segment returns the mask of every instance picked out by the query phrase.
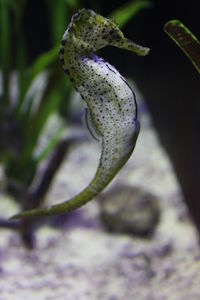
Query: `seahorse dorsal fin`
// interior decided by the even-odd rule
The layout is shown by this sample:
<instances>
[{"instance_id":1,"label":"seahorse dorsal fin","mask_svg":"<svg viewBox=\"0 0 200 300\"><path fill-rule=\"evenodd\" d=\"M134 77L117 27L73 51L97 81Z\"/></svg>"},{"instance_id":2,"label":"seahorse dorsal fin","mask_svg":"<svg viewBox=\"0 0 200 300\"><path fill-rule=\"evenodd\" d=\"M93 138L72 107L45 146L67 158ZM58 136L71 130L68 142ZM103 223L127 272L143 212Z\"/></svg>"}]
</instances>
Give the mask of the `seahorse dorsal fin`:
<instances>
[{"instance_id":1,"label":"seahorse dorsal fin","mask_svg":"<svg viewBox=\"0 0 200 300\"><path fill-rule=\"evenodd\" d=\"M93 138L94 139L98 142L100 142L101 138L101 137L92 121L92 119L89 108L87 106L84 111L84 122L90 134Z\"/></svg>"}]
</instances>

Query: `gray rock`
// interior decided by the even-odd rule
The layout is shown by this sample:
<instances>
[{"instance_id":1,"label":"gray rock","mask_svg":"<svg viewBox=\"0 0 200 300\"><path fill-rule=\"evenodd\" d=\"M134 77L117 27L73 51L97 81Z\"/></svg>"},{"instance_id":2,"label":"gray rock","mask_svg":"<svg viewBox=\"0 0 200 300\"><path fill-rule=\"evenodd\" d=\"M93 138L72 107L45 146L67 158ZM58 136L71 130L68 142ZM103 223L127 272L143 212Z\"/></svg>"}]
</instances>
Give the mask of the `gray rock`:
<instances>
[{"instance_id":1,"label":"gray rock","mask_svg":"<svg viewBox=\"0 0 200 300\"><path fill-rule=\"evenodd\" d=\"M120 232L131 233L140 236L148 236L153 233L160 218L160 212L159 201L157 197L151 193L146 191L142 188L125 185L118 185L100 197L101 209L101 217L104 223L109 230L116 232Z\"/></svg>"}]
</instances>

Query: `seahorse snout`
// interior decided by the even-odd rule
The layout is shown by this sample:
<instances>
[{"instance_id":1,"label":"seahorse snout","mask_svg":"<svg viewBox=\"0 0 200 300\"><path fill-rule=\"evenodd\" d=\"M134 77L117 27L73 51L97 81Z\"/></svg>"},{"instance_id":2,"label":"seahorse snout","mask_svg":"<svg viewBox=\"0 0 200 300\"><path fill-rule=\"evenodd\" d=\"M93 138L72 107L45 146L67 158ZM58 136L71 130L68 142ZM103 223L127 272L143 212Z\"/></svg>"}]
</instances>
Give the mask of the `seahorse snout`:
<instances>
[{"instance_id":1,"label":"seahorse snout","mask_svg":"<svg viewBox=\"0 0 200 300\"><path fill-rule=\"evenodd\" d=\"M134 52L138 55L142 56L146 56L149 53L150 49L146 47L143 47L124 37L121 37L121 38L117 40L118 39L113 39L110 44L113 46L124 49Z\"/></svg>"}]
</instances>

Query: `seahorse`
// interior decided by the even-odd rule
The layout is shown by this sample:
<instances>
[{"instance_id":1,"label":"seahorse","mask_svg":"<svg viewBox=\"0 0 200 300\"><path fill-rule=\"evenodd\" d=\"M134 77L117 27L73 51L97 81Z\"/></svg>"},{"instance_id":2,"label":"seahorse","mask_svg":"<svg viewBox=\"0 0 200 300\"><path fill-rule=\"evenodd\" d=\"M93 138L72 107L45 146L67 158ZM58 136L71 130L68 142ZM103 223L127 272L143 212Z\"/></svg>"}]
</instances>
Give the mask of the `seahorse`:
<instances>
[{"instance_id":1,"label":"seahorse","mask_svg":"<svg viewBox=\"0 0 200 300\"><path fill-rule=\"evenodd\" d=\"M60 214L68 212L80 207L88 202L104 190L122 167L128 160L134 149L139 132L140 125L137 115L137 108L136 99L133 91L127 82L114 67L101 58L94 54L95 51L109 45L129 50L134 52L139 55L144 56L148 54L149 48L140 46L125 37L119 27L115 22L96 13L92 10L82 8L74 15L69 25L62 38L60 49L60 60L64 70L73 83L76 89L87 104L86 122L92 135L96 137L101 143L102 149L99 164L95 176L84 190L72 198L59 204L47 207L25 211L13 216L12 219L21 218L28 218L40 216Z\"/></svg>"}]
</instances>

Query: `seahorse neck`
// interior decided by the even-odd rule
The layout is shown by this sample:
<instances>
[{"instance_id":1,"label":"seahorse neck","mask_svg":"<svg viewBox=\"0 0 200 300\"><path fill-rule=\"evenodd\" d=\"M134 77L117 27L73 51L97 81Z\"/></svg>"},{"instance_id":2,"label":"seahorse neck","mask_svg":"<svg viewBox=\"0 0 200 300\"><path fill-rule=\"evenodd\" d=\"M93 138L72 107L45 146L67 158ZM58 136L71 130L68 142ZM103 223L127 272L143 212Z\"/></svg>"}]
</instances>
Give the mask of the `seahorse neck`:
<instances>
[{"instance_id":1,"label":"seahorse neck","mask_svg":"<svg viewBox=\"0 0 200 300\"><path fill-rule=\"evenodd\" d=\"M64 56L64 68L66 68L66 73L69 73L70 78L74 83L76 87L77 87L83 83L87 80L87 82L91 74L91 71L88 66L88 62L91 61L95 62L94 56L95 57L96 57L93 53L93 52L75 47L69 42L69 43L65 46L66 52ZM95 71L94 69L93 72Z\"/></svg>"}]
</instances>

